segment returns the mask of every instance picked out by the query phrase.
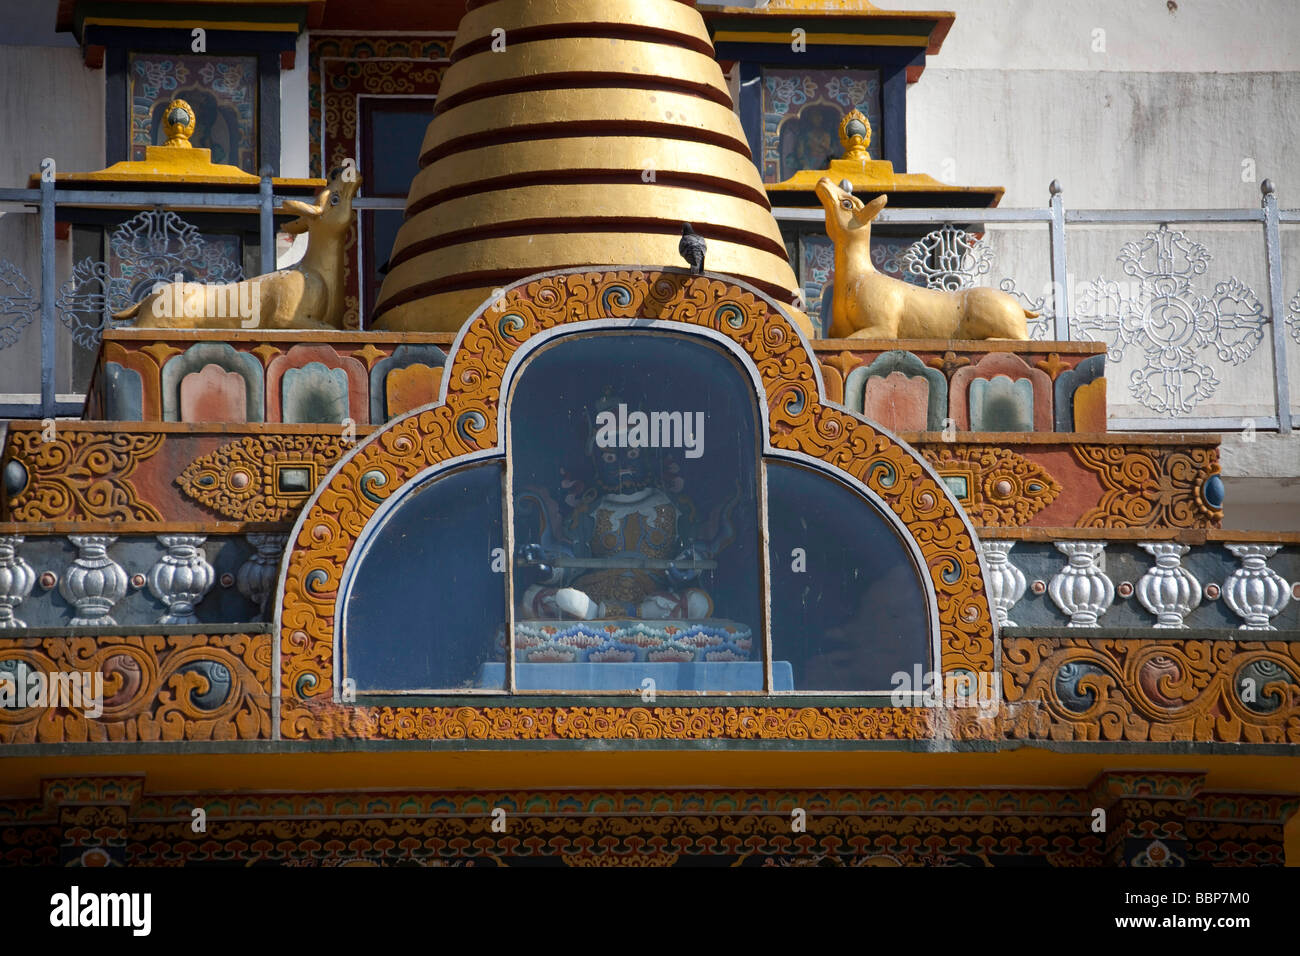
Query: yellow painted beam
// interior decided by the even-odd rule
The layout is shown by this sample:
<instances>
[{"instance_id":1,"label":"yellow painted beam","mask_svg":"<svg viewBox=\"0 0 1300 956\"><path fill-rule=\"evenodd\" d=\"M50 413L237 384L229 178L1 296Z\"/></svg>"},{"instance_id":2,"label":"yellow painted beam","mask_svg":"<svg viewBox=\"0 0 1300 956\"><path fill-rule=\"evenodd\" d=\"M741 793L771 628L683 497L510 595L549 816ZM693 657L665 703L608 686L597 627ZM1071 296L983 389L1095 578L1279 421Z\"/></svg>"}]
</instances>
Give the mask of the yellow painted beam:
<instances>
[{"instance_id":1,"label":"yellow painted beam","mask_svg":"<svg viewBox=\"0 0 1300 956\"><path fill-rule=\"evenodd\" d=\"M42 777L144 774L146 792L329 791L380 789L481 790L511 788L834 788L867 789L924 788L1006 789L1023 788L1085 788L1104 770L1194 771L1207 773L1205 791L1300 794L1300 763L1294 756L1078 753L1062 753L1028 747L996 753L930 753L890 751L772 750L688 751L537 751L499 750L314 752L310 753L47 756L7 756L0 759L0 797L37 797ZM1300 830L1288 827L1288 842L1300 853Z\"/></svg>"},{"instance_id":2,"label":"yellow painted beam","mask_svg":"<svg viewBox=\"0 0 1300 956\"><path fill-rule=\"evenodd\" d=\"M207 30L215 30L273 32L288 32L296 34L301 30L299 23L274 23L251 21L229 21L205 19L201 20L168 20L164 22L158 20L102 17L87 17L83 22L84 26L97 25L154 28L165 27L169 29L188 29L201 28Z\"/></svg>"},{"instance_id":3,"label":"yellow painted beam","mask_svg":"<svg viewBox=\"0 0 1300 956\"><path fill-rule=\"evenodd\" d=\"M867 40L856 34L845 34L809 32L802 38L808 44L843 45L853 45L858 46L868 43L873 46L909 46L923 48L928 47L929 37L922 35L873 35ZM759 32L723 30L716 33L714 37L715 44L727 42L748 43L774 43L787 44L792 41L791 31L777 32Z\"/></svg>"}]
</instances>

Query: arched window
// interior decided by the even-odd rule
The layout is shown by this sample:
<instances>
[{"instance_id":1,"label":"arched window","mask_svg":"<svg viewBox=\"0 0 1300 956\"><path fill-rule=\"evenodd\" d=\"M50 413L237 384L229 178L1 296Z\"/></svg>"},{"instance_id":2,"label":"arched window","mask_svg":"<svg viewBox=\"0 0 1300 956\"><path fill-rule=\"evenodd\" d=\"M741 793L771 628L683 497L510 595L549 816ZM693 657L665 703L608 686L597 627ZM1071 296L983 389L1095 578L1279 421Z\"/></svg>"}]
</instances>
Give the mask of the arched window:
<instances>
[{"instance_id":1,"label":"arched window","mask_svg":"<svg viewBox=\"0 0 1300 956\"><path fill-rule=\"evenodd\" d=\"M502 456L428 476L419 486L393 496L350 562L343 584L345 672L359 695L442 692L511 693L888 693L894 672L931 669L932 601L909 541L867 493L817 467L764 454L763 421L754 380L727 348L698 336L656 329L619 328L570 333L543 345L525 359L506 392Z\"/></svg>"},{"instance_id":2,"label":"arched window","mask_svg":"<svg viewBox=\"0 0 1300 956\"><path fill-rule=\"evenodd\" d=\"M343 631L346 674L359 694L440 690L504 690L503 668L495 679L484 675L484 665L501 659L505 613L502 517L502 464L499 460L460 468L440 475L404 496L358 546L355 570L345 584L347 597Z\"/></svg>"},{"instance_id":3,"label":"arched window","mask_svg":"<svg viewBox=\"0 0 1300 956\"><path fill-rule=\"evenodd\" d=\"M515 671L517 689L762 691L763 687L761 593L757 495L758 419L753 390L732 357L693 338L654 332L604 332L563 340L537 354L519 376L509 400L509 449L513 506Z\"/></svg>"},{"instance_id":4,"label":"arched window","mask_svg":"<svg viewBox=\"0 0 1300 956\"><path fill-rule=\"evenodd\" d=\"M766 465L770 561L772 654L774 669L789 668L792 688L801 691L888 691L895 686L892 675L930 669L928 648L929 620L928 599L914 559L897 530L864 495L820 471L800 465L770 460Z\"/></svg>"}]
</instances>

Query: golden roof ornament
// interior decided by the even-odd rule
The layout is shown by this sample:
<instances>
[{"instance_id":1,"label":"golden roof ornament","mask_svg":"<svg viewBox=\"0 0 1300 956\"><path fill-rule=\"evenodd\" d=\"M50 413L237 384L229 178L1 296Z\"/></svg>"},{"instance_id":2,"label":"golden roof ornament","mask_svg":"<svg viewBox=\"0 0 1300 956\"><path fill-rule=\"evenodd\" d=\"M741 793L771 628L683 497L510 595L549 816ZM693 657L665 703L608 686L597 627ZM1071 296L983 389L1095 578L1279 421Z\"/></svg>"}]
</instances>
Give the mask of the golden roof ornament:
<instances>
[{"instance_id":1,"label":"golden roof ornament","mask_svg":"<svg viewBox=\"0 0 1300 956\"><path fill-rule=\"evenodd\" d=\"M843 152L841 158L831 160L825 169L801 170L782 182L766 186L767 191L778 198L782 193L814 193L819 179L828 178L834 183L848 183L845 192L872 193L920 193L924 194L947 193L990 193L989 189L976 189L945 184L926 174L896 173L890 160L871 158L869 151L872 135L870 120L857 108L846 113L839 124L839 137ZM993 204L1002 196L1001 187L992 191L996 197Z\"/></svg>"},{"instance_id":2,"label":"golden roof ornament","mask_svg":"<svg viewBox=\"0 0 1300 956\"><path fill-rule=\"evenodd\" d=\"M190 139L195 130L195 113L188 102L178 98L168 103L164 110L162 123L166 137L165 146L171 148L193 148Z\"/></svg>"},{"instance_id":3,"label":"golden roof ornament","mask_svg":"<svg viewBox=\"0 0 1300 956\"><path fill-rule=\"evenodd\" d=\"M871 140L871 127L868 119L862 112L855 108L845 115L839 126L839 139L844 152L842 158L847 160L862 161L871 159L868 150Z\"/></svg>"},{"instance_id":4,"label":"golden roof ornament","mask_svg":"<svg viewBox=\"0 0 1300 956\"><path fill-rule=\"evenodd\" d=\"M234 165L213 163L210 149L194 146L191 140L197 128L197 113L187 100L176 98L168 102L162 111L160 127L165 140L162 145L149 145L144 148L145 159L118 162L102 170L90 172L56 173L57 182L93 185L101 183L176 184L203 186L256 186L261 182L259 177ZM314 190L325 185L325 180L273 177L273 184L275 189ZM39 176L33 175L28 182L31 189L39 183Z\"/></svg>"},{"instance_id":5,"label":"golden roof ornament","mask_svg":"<svg viewBox=\"0 0 1300 956\"><path fill-rule=\"evenodd\" d=\"M191 140L197 128L197 113L188 101L175 97L162 109L160 129L165 138L163 144L144 146L145 159L121 161L98 171L86 172L56 173L56 181L62 185L83 184L92 189L98 185L119 183L200 186L222 186L255 187L260 184L260 177L233 165L213 163L210 149L194 146ZM325 180L299 178L273 177L273 188L303 192L325 186ZM41 179L37 174L29 178L29 188L35 188Z\"/></svg>"},{"instance_id":6,"label":"golden roof ornament","mask_svg":"<svg viewBox=\"0 0 1300 956\"><path fill-rule=\"evenodd\" d=\"M197 113L187 101L177 98L168 102L162 112L161 131L166 138L164 144L145 146L145 159L119 162L97 172L58 174L58 180L85 183L114 182L147 183L182 183L196 185L250 185L259 183L259 177L232 165L213 163L210 149L194 146L190 141L197 128ZM298 185L317 184L316 180L280 180L277 182Z\"/></svg>"}]
</instances>

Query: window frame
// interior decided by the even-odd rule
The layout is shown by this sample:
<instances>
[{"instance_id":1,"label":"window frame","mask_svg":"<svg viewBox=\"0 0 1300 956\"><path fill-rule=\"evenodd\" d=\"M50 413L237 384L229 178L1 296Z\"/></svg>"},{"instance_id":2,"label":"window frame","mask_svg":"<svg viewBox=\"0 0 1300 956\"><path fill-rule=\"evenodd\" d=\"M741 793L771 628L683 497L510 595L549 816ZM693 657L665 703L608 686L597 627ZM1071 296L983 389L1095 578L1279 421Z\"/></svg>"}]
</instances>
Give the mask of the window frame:
<instances>
[{"instance_id":1,"label":"window frame","mask_svg":"<svg viewBox=\"0 0 1300 956\"><path fill-rule=\"evenodd\" d=\"M380 210L366 208L365 200L369 198L389 198L408 199L410 183L401 194L379 193L374 188L374 178L370 173L370 164L375 154L372 115L378 109L418 100L430 101L429 119L431 123L436 108L437 94L356 94L357 120L356 163L362 179L355 204L356 209L358 237L356 252L359 327L365 329L378 301L383 279L372 289L371 269L368 264L372 257L378 264L374 230L375 216Z\"/></svg>"},{"instance_id":2,"label":"window frame","mask_svg":"<svg viewBox=\"0 0 1300 956\"><path fill-rule=\"evenodd\" d=\"M763 690L751 691L712 691L672 690L656 691L656 697L707 704L770 706L781 699L798 699L801 705L893 706L894 691L883 689L773 691L767 466L770 461L804 467L844 486L885 519L910 558L925 599L927 661L922 672L941 672L942 653L937 598L920 550L904 524L864 483L805 453L771 447L765 393L751 360L736 342L705 327L687 327L678 322L643 318L595 320L558 326L536 333L512 356L503 374L502 396L497 408L498 445L444 462L414 477L378 508L348 558L340 582L335 609L337 640L334 658L335 701L347 676L347 606L356 570L378 532L408 495L461 468L502 460L503 546L507 557L504 577L507 644L505 689L356 691L355 704L369 706L453 706L470 698L497 697L536 707L643 701L639 690L544 689L516 690L514 635L515 616L513 467L509 425L515 390L526 368L539 355L576 338L617 333L650 333L685 339L713 349L731 361L749 386L757 430L755 456L758 556L761 584L758 597L760 623L754 637L762 636ZM909 706L920 706L923 690L913 689ZM450 353L455 355L469 324L460 331ZM438 402L445 401L447 383L444 379Z\"/></svg>"}]
</instances>

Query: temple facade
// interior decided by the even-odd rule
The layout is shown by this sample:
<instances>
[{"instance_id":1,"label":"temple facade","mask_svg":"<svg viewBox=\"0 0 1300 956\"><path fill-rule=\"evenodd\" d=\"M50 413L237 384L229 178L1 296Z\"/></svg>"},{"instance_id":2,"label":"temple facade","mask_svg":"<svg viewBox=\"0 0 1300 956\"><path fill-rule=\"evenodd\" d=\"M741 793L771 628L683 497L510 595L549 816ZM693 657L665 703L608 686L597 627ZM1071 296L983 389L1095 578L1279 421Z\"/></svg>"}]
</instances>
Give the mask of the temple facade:
<instances>
[{"instance_id":1,"label":"temple facade","mask_svg":"<svg viewBox=\"0 0 1300 956\"><path fill-rule=\"evenodd\" d=\"M1282 866L1300 854L1300 521L1288 489L1268 490L1294 449L1289 371L1300 348L1296 222L1268 180L1242 209L1067 210L1062 183L1046 180L1037 199L908 160L939 122L914 104L965 14L822 0L728 6L670 0L522 0L212 3L65 1L52 25L73 46L103 121L102 152L79 164L52 155L0 194L0 394L0 859L9 865ZM1102 278L1075 277L1108 257Z\"/></svg>"}]
</instances>

